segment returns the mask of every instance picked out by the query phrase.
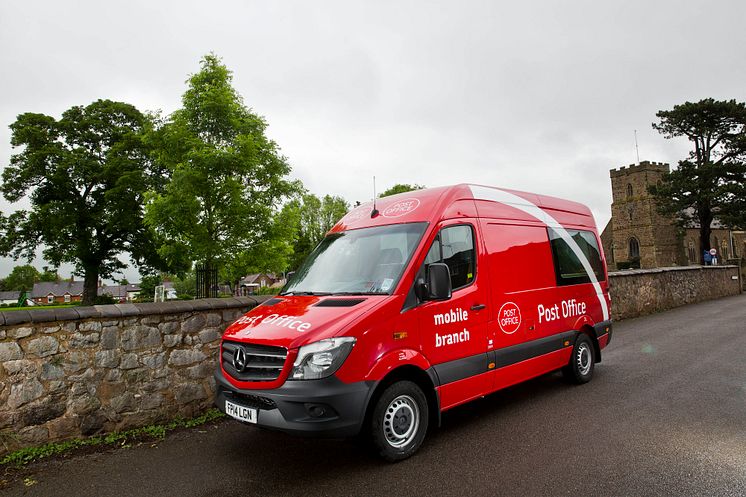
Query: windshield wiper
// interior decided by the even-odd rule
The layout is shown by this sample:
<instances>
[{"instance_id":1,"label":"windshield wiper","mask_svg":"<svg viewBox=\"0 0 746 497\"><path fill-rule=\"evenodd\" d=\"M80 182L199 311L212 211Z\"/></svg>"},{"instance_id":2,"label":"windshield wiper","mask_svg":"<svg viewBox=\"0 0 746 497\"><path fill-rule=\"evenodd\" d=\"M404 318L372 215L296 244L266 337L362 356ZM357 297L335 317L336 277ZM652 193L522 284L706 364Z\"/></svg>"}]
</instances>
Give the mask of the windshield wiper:
<instances>
[{"instance_id":1,"label":"windshield wiper","mask_svg":"<svg viewBox=\"0 0 746 497\"><path fill-rule=\"evenodd\" d=\"M300 291L291 291L287 292L278 294L284 296L327 296L332 294L328 292Z\"/></svg>"},{"instance_id":2,"label":"windshield wiper","mask_svg":"<svg viewBox=\"0 0 746 497\"><path fill-rule=\"evenodd\" d=\"M388 295L388 293L386 292L334 292L329 295L337 296L341 296L342 295L346 296L357 295Z\"/></svg>"}]
</instances>

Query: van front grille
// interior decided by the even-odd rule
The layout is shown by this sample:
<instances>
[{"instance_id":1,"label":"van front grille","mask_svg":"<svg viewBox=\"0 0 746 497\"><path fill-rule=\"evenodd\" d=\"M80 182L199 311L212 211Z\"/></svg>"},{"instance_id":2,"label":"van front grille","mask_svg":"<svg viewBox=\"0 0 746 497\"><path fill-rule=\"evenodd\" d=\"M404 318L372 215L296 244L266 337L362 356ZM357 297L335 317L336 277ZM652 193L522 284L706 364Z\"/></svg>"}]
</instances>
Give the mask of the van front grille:
<instances>
[{"instance_id":1,"label":"van front grille","mask_svg":"<svg viewBox=\"0 0 746 497\"><path fill-rule=\"evenodd\" d=\"M222 367L229 375L238 380L255 382L262 381L272 381L277 379L281 373L287 357L287 348L281 347L224 341L222 345Z\"/></svg>"},{"instance_id":2,"label":"van front grille","mask_svg":"<svg viewBox=\"0 0 746 497\"><path fill-rule=\"evenodd\" d=\"M271 410L277 408L276 404L273 400L266 397L248 394L238 393L225 388L221 388L222 394L227 398L234 399L244 406L250 407L263 410Z\"/></svg>"}]
</instances>

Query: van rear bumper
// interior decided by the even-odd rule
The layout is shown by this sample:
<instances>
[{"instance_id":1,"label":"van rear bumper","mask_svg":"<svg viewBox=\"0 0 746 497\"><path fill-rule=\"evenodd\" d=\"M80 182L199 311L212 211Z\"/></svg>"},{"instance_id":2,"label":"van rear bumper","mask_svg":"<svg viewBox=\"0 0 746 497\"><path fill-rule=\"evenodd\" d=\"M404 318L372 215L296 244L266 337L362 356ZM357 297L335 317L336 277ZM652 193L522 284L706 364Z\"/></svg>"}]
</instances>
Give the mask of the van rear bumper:
<instances>
[{"instance_id":1,"label":"van rear bumper","mask_svg":"<svg viewBox=\"0 0 746 497\"><path fill-rule=\"evenodd\" d=\"M242 406L257 409L257 426L298 435L338 438L352 437L360 432L364 419L367 403L374 386L373 382L344 383L334 376L318 380L286 381L280 388L265 390L247 390L239 389L230 384L219 367L215 371L216 387L215 405L224 413L226 400Z\"/></svg>"}]
</instances>

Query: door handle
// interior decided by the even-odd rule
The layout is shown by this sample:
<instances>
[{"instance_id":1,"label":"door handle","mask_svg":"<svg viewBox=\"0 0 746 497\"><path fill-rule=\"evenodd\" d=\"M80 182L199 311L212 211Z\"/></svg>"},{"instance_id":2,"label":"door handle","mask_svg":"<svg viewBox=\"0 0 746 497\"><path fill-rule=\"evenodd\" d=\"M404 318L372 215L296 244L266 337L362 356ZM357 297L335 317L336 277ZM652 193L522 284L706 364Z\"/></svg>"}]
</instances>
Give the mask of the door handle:
<instances>
[{"instance_id":1,"label":"door handle","mask_svg":"<svg viewBox=\"0 0 746 497\"><path fill-rule=\"evenodd\" d=\"M486 306L485 304L474 304L476 305L472 305L470 309L473 311L479 311L487 307Z\"/></svg>"}]
</instances>

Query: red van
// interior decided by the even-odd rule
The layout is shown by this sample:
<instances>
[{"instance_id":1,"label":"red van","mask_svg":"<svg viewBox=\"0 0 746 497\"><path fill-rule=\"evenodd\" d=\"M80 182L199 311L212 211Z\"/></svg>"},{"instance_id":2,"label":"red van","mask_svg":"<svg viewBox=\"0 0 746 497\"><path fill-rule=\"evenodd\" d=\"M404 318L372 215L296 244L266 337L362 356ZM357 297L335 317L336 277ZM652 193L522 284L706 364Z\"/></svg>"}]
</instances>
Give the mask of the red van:
<instances>
[{"instance_id":1,"label":"red van","mask_svg":"<svg viewBox=\"0 0 746 497\"><path fill-rule=\"evenodd\" d=\"M216 376L216 405L227 414L246 423L292 433L344 437L367 433L380 455L391 462L409 457L420 447L429 427L438 425L443 411L517 383L560 369L574 383L590 381L594 368L611 337L610 304L606 266L594 219L588 208L578 203L535 194L467 184L399 194L356 207L335 225L276 297L266 301L233 323L224 333Z\"/></svg>"}]
</instances>

